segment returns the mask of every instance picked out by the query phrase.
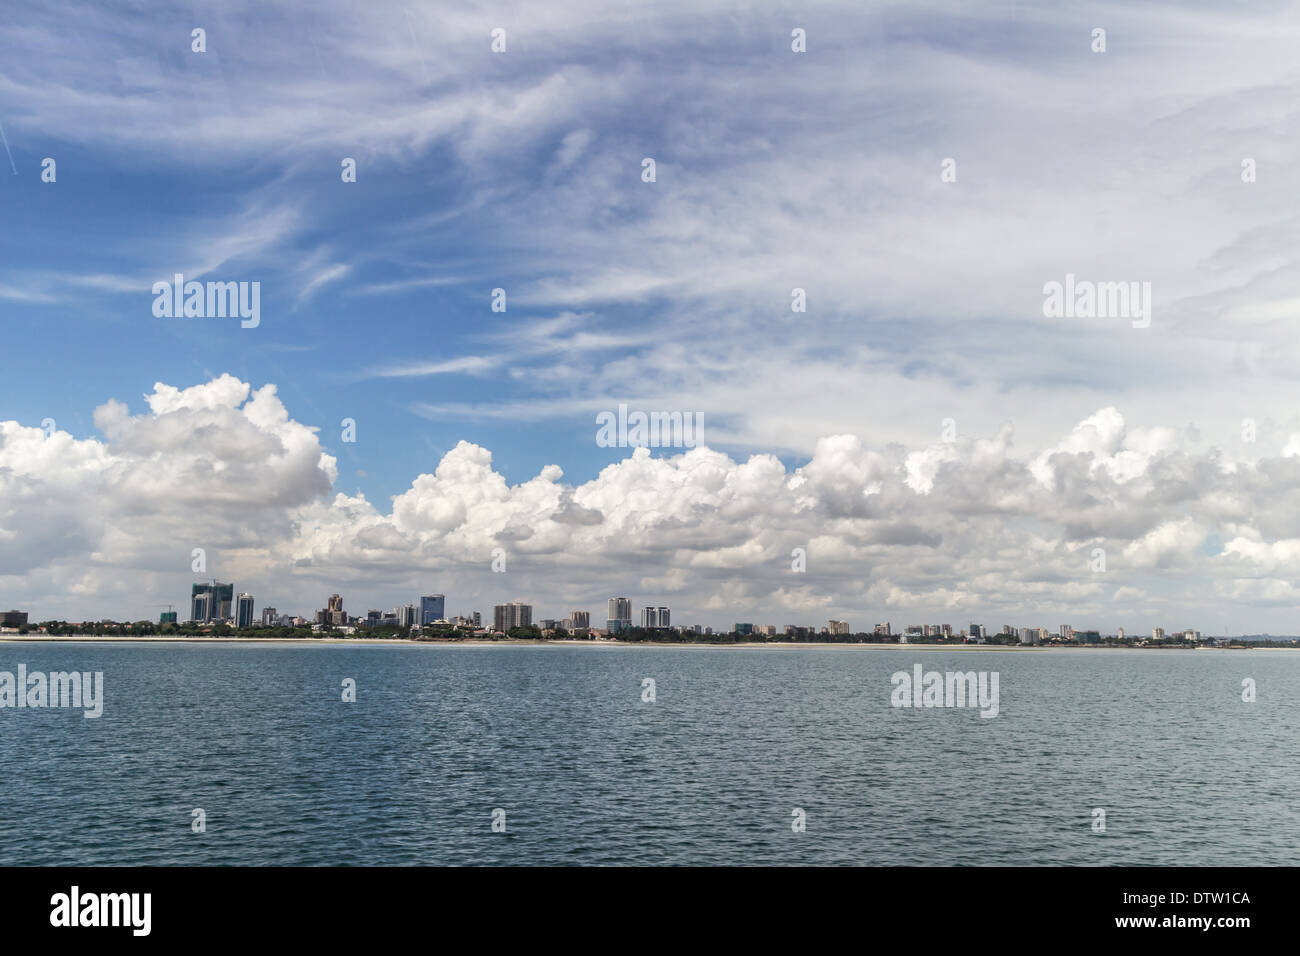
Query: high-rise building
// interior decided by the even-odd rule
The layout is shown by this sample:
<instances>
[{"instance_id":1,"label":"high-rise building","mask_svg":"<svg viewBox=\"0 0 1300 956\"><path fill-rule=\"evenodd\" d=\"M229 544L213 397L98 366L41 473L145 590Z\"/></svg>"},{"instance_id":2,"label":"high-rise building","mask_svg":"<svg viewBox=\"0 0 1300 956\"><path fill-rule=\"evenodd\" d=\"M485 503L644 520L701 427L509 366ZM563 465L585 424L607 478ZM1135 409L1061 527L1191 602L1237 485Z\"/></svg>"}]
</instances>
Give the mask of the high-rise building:
<instances>
[{"instance_id":1,"label":"high-rise building","mask_svg":"<svg viewBox=\"0 0 1300 956\"><path fill-rule=\"evenodd\" d=\"M670 612L668 607L644 607L642 615L642 627L646 629L667 629L670 625Z\"/></svg>"},{"instance_id":2,"label":"high-rise building","mask_svg":"<svg viewBox=\"0 0 1300 956\"><path fill-rule=\"evenodd\" d=\"M438 621L445 620L445 597L441 594L434 594L420 597L419 624L426 625Z\"/></svg>"},{"instance_id":3,"label":"high-rise building","mask_svg":"<svg viewBox=\"0 0 1300 956\"><path fill-rule=\"evenodd\" d=\"M205 623L212 620L213 616L212 612L213 596L212 591L202 591L192 595L192 606L191 621Z\"/></svg>"},{"instance_id":4,"label":"high-rise building","mask_svg":"<svg viewBox=\"0 0 1300 956\"><path fill-rule=\"evenodd\" d=\"M892 624L888 622L876 624L873 631L873 636L882 637L887 637L892 635Z\"/></svg>"},{"instance_id":5,"label":"high-rise building","mask_svg":"<svg viewBox=\"0 0 1300 956\"><path fill-rule=\"evenodd\" d=\"M192 584L192 612L191 621L206 622L216 619L224 619L231 616L234 596L233 585L214 582ZM202 617L197 611L196 599L202 594L208 594Z\"/></svg>"},{"instance_id":6,"label":"high-rise building","mask_svg":"<svg viewBox=\"0 0 1300 956\"><path fill-rule=\"evenodd\" d=\"M278 621L278 615L276 607L264 607L262 612L261 619L263 626L275 626Z\"/></svg>"},{"instance_id":7,"label":"high-rise building","mask_svg":"<svg viewBox=\"0 0 1300 956\"><path fill-rule=\"evenodd\" d=\"M164 611L160 613L159 620L160 624L172 623L173 624L177 623L177 612L173 610L169 611Z\"/></svg>"},{"instance_id":8,"label":"high-rise building","mask_svg":"<svg viewBox=\"0 0 1300 956\"><path fill-rule=\"evenodd\" d=\"M1153 640L1159 641L1164 639L1165 635L1165 631L1163 628L1157 627L1153 629L1152 636Z\"/></svg>"},{"instance_id":9,"label":"high-rise building","mask_svg":"<svg viewBox=\"0 0 1300 956\"><path fill-rule=\"evenodd\" d=\"M621 597L613 597L608 600L607 617L607 630L613 634L631 628L631 603L629 599Z\"/></svg>"},{"instance_id":10,"label":"high-rise building","mask_svg":"<svg viewBox=\"0 0 1300 956\"><path fill-rule=\"evenodd\" d=\"M317 612L316 619L318 624L330 626L346 626L348 622L348 617L343 607L343 601L340 595L335 592L328 600L327 608Z\"/></svg>"},{"instance_id":11,"label":"high-rise building","mask_svg":"<svg viewBox=\"0 0 1300 956\"><path fill-rule=\"evenodd\" d=\"M841 636L850 634L848 622L837 620L830 620L828 623L828 631L830 635L835 636L837 635Z\"/></svg>"},{"instance_id":12,"label":"high-rise building","mask_svg":"<svg viewBox=\"0 0 1300 956\"><path fill-rule=\"evenodd\" d=\"M399 625L404 628L415 626L417 621L417 607L413 604L406 604L396 609L396 613Z\"/></svg>"},{"instance_id":13,"label":"high-rise building","mask_svg":"<svg viewBox=\"0 0 1300 956\"><path fill-rule=\"evenodd\" d=\"M516 601L494 607L494 630L501 633L507 633L512 629L518 627L530 627L532 623L532 606L521 602Z\"/></svg>"},{"instance_id":14,"label":"high-rise building","mask_svg":"<svg viewBox=\"0 0 1300 956\"><path fill-rule=\"evenodd\" d=\"M751 622L736 622L732 631L738 635L752 635L754 626Z\"/></svg>"},{"instance_id":15,"label":"high-rise building","mask_svg":"<svg viewBox=\"0 0 1300 956\"><path fill-rule=\"evenodd\" d=\"M570 613L571 630L585 630L590 628L590 617L589 612L575 610Z\"/></svg>"},{"instance_id":16,"label":"high-rise building","mask_svg":"<svg viewBox=\"0 0 1300 956\"><path fill-rule=\"evenodd\" d=\"M237 628L249 628L253 625L254 605L254 597L250 594L241 592L238 596L236 606L235 622Z\"/></svg>"}]
</instances>

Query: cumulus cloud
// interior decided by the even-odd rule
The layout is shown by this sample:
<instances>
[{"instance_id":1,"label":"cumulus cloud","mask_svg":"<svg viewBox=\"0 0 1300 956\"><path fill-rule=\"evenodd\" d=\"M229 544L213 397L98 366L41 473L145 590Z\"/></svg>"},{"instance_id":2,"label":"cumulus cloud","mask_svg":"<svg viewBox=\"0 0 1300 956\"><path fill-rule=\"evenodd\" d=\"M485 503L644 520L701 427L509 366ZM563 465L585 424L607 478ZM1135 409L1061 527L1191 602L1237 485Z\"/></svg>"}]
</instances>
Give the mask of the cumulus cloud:
<instances>
[{"instance_id":1,"label":"cumulus cloud","mask_svg":"<svg viewBox=\"0 0 1300 956\"><path fill-rule=\"evenodd\" d=\"M182 600L192 577L231 580L282 610L311 611L332 590L345 590L374 607L406 603L437 579L454 606L469 612L516 596L532 599L544 613L599 605L613 593L674 606L675 620L723 625L746 618L784 625L838 617L865 628L886 613L929 622L988 615L999 623L1054 623L1064 613L1104 628L1115 609L1135 605L1185 620L1208 601L1239 600L1279 607L1293 591L1285 579L1300 570L1300 459L1279 454L1252 462L1233 460L1177 430L1128 427L1117 408L1100 409L1047 448L1015 454L1012 429L914 450L844 434L822 437L810 461L790 469L768 453L739 460L704 446L669 455L638 448L588 481L569 484L556 463L513 485L494 467L491 450L462 440L385 507L336 491L337 467L313 428L293 419L271 384L256 387L224 374L188 389L157 383L138 414L122 401L108 400L94 411L100 438L0 422L0 579L12 603L29 604L38 617L86 614L90 604L115 617L144 617L147 594L166 592ZM208 552L209 575L192 575L189 563L195 546ZM806 551L806 572L791 569L794 548ZM491 572L492 557L504 551L507 574ZM1108 555L1105 571L1094 570L1095 547Z\"/></svg>"}]
</instances>

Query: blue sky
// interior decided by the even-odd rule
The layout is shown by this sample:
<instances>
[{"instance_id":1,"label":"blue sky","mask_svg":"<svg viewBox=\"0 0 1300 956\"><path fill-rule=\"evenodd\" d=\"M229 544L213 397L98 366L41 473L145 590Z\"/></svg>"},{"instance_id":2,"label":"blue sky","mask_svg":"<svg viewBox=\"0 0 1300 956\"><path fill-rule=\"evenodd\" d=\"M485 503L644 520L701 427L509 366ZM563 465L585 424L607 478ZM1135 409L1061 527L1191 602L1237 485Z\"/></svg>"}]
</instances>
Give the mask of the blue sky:
<instances>
[{"instance_id":1,"label":"blue sky","mask_svg":"<svg viewBox=\"0 0 1300 956\"><path fill-rule=\"evenodd\" d=\"M463 589L466 610L525 595L550 615L622 592L700 623L982 619L1024 626L1074 614L1098 627L1201 626L1227 605L1245 629L1288 629L1300 532L1288 519L1297 416L1294 253L1297 224L1295 7L1277 2L1230 13L1197 4L902 4L598 4L357 7L349 3L52 4L0 13L0 118L16 174L0 156L0 306L7 379L0 419L15 423L0 460L29 494L94 516L53 549L16 514L31 504L11 485L0 593L33 605L140 615L124 574L170 594L190 575L168 564L218 527L219 571L304 612L341 578L361 602L386 607L422 591ZM246 422L203 420L213 431L146 445L154 383L192 391L192 403L244 400L216 382L228 374L254 391L272 385L289 423L315 431L318 446L285 453L334 463L253 492L226 486ZM641 475L629 449L597 446L595 416L619 404L702 414L708 450L724 457L716 488L692 459ZM393 496L460 493L416 488L463 441L483 450L508 491L452 528L432 519L437 501L398 519ZM261 282L262 324L153 317L151 284L179 272L188 279ZM1154 322L1044 318L1043 284L1066 276L1153 284ZM178 488L159 484L155 514L118 498L160 454L173 455ZM523 542L529 580L478 579L492 542ZM604 516L568 538L540 504L549 494ZM19 441L48 418L76 444L52 457ZM818 540L820 574L789 580L789 551ZM113 400L143 422L112 438L95 418ZM225 502L186 528L198 487ZM1110 557L1106 579L1078 572L1095 546ZM552 464L564 472L535 501L527 485ZM1041 460L1064 451L1082 486ZM384 542L361 555L344 546L382 529ZM166 556L134 538L174 537ZM790 311L793 288L807 291L808 312ZM791 51L791 29L807 31L807 53ZM357 160L357 182L340 181L343 158ZM507 312L490 311L492 289L506 289ZM356 420L356 443L340 441L342 419ZM507 30L507 52L490 51L495 27ZM642 158L656 159L656 182L641 181ZM57 182L41 182L44 158L57 161ZM191 50L193 28L206 29L206 53ZM1258 181L1242 182L1243 159L1257 163Z\"/></svg>"}]
</instances>

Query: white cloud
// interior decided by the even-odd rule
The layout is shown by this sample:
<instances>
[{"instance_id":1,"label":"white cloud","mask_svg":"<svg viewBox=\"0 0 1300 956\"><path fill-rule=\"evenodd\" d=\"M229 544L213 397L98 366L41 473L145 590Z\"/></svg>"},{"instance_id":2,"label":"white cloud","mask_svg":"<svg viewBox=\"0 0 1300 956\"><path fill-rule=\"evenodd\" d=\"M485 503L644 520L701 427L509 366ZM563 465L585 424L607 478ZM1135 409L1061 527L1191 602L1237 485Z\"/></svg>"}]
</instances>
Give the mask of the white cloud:
<instances>
[{"instance_id":1,"label":"white cloud","mask_svg":"<svg viewBox=\"0 0 1300 956\"><path fill-rule=\"evenodd\" d=\"M144 616L145 593L186 594L191 548L208 550L211 576L234 579L277 607L310 611L331 590L345 589L370 604L409 600L435 574L455 604L477 601L478 610L527 590L547 610L596 604L637 587L652 601L672 600L676 621L724 624L740 618L802 624L813 612L866 626L887 612L933 622L956 614L989 615L1024 624L1065 614L1106 616L1113 602L1134 602L1183 615L1226 594L1276 605L1283 591L1259 581L1293 573L1300 564L1300 536L1291 517L1300 496L1300 461L1280 456L1224 467L1218 450L1190 451L1176 432L1128 429L1115 408L1096 413L1042 452L1013 456L1010 430L912 452L895 445L875 449L855 434L823 437L808 463L791 471L764 453L740 462L705 446L660 458L640 448L585 482L569 484L556 464L513 486L493 467L491 451L463 440L382 511L364 498L336 492L336 461L322 450L315 429L293 419L271 384L259 388L226 375L187 389L157 383L141 415L112 400L94 410L101 440L0 422L0 576L7 592L47 616L91 605L121 616ZM1100 545L1111 555L1107 572L1091 571L1091 548ZM499 577L488 570L495 548L506 551L509 572ZM1229 540L1220 556L1205 553L1211 532ZM790 553L806 548L807 572L792 571ZM1223 519L1226 499L1255 520ZM1046 485L1034 472L1048 461L1055 479ZM926 488L916 488L917 461L926 461Z\"/></svg>"}]
</instances>

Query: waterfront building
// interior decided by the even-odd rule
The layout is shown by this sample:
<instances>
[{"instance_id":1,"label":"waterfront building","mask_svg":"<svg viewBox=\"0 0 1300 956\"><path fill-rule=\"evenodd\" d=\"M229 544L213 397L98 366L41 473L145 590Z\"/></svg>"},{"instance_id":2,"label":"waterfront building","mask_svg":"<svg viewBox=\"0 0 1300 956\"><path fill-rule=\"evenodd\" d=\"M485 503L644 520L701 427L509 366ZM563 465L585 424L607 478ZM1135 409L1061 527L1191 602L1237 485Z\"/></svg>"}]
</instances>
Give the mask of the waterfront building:
<instances>
[{"instance_id":1,"label":"waterfront building","mask_svg":"<svg viewBox=\"0 0 1300 956\"><path fill-rule=\"evenodd\" d=\"M217 619L224 619L231 616L234 597L233 584L225 584L215 581L208 583L197 583L192 585L191 598L192 615L191 620L198 622L207 622ZM202 617L199 612L198 599L202 595L207 595L207 599L202 606Z\"/></svg>"},{"instance_id":2,"label":"waterfront building","mask_svg":"<svg viewBox=\"0 0 1300 956\"><path fill-rule=\"evenodd\" d=\"M494 630L504 634L514 628L532 626L532 606L521 602L516 601L494 607Z\"/></svg>"},{"instance_id":3,"label":"waterfront building","mask_svg":"<svg viewBox=\"0 0 1300 956\"><path fill-rule=\"evenodd\" d=\"M642 627L646 629L667 629L670 625L670 613L668 607L644 607L642 614Z\"/></svg>"},{"instance_id":4,"label":"waterfront building","mask_svg":"<svg viewBox=\"0 0 1300 956\"><path fill-rule=\"evenodd\" d=\"M608 601L606 626L608 633L615 634L631 627L631 604L630 599L621 597L612 597Z\"/></svg>"},{"instance_id":5,"label":"waterfront building","mask_svg":"<svg viewBox=\"0 0 1300 956\"><path fill-rule=\"evenodd\" d=\"M420 600L419 623L423 625L431 624L437 621L445 619L445 596L440 594L422 596Z\"/></svg>"}]
</instances>

